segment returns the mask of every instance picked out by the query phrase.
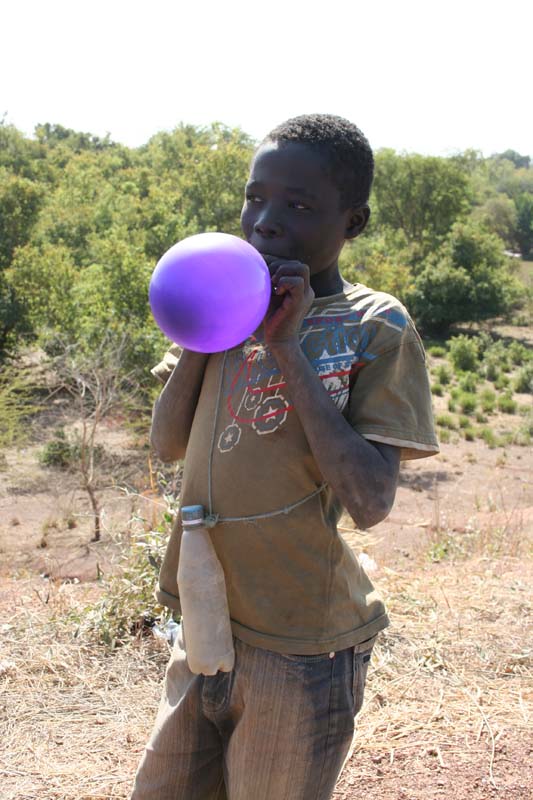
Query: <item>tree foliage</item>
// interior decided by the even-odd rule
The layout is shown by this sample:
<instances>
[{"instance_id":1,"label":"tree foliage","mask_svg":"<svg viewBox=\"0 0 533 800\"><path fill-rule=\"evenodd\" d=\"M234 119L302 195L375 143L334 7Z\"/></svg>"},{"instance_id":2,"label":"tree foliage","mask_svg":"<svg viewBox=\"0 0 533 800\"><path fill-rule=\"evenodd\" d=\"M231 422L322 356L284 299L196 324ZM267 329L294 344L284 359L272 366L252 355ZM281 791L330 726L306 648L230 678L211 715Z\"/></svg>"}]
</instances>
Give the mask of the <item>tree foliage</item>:
<instances>
[{"instance_id":1,"label":"tree foliage","mask_svg":"<svg viewBox=\"0 0 533 800\"><path fill-rule=\"evenodd\" d=\"M150 314L147 291L154 264L173 243L190 235L215 229L238 234L243 189L254 142L242 131L217 123L205 128L182 124L173 131L156 133L143 147L130 148L101 137L47 122L37 126L34 137L26 137L7 122L0 120L0 359L26 341L37 341L52 355L65 337L81 354L93 352L106 331L128 342L123 351L124 370L136 370L148 384L148 368L166 345ZM443 328L457 320L478 319L501 312L513 304L514 283L502 250L519 248L526 257L533 247L533 171L528 157L510 150L487 159L473 149L446 159L384 150L376 153L376 179L371 199L372 215L368 231L345 248L341 262L345 277L394 294L409 305L421 324Z\"/></svg>"}]
</instances>

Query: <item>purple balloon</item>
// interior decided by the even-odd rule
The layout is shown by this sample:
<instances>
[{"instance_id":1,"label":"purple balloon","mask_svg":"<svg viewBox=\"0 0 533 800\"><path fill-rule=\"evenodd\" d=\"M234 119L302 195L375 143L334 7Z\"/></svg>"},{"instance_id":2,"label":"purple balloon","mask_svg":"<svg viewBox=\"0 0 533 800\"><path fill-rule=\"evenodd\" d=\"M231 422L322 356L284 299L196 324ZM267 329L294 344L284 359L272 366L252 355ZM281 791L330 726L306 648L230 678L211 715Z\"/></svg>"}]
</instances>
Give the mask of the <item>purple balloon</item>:
<instances>
[{"instance_id":1,"label":"purple balloon","mask_svg":"<svg viewBox=\"0 0 533 800\"><path fill-rule=\"evenodd\" d=\"M271 297L271 283L269 271L263 258L251 245L235 236L222 233L205 233L189 237L171 247L157 263L150 282L149 299L153 315L158 326L172 341L189 350L206 353L218 352L229 349L245 341L263 321Z\"/></svg>"}]
</instances>

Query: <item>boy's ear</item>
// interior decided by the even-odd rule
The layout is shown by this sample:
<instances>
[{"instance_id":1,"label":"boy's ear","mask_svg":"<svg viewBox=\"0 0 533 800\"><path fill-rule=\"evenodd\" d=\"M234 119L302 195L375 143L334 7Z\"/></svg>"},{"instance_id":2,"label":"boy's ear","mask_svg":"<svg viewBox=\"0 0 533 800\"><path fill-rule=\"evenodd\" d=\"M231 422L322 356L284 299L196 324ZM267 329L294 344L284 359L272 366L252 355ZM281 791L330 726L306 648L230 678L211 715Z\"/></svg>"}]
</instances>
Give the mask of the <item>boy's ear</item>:
<instances>
[{"instance_id":1,"label":"boy's ear","mask_svg":"<svg viewBox=\"0 0 533 800\"><path fill-rule=\"evenodd\" d=\"M370 215L370 209L368 205L365 205L351 210L348 220L348 224L346 230L346 239L352 239L357 237L365 228L368 222Z\"/></svg>"}]
</instances>

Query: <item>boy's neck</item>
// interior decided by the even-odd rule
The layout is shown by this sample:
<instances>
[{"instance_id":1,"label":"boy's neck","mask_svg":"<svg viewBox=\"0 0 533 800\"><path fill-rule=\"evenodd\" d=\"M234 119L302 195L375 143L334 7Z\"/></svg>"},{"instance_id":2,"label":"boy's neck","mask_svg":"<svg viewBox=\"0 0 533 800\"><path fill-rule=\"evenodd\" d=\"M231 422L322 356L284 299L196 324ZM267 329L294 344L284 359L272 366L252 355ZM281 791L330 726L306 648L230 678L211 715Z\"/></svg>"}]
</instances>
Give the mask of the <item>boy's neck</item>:
<instances>
[{"instance_id":1,"label":"boy's neck","mask_svg":"<svg viewBox=\"0 0 533 800\"><path fill-rule=\"evenodd\" d=\"M310 284L315 294L315 297L325 297L341 293L343 290L344 284L337 265L336 264L330 268L312 275L310 279Z\"/></svg>"}]
</instances>

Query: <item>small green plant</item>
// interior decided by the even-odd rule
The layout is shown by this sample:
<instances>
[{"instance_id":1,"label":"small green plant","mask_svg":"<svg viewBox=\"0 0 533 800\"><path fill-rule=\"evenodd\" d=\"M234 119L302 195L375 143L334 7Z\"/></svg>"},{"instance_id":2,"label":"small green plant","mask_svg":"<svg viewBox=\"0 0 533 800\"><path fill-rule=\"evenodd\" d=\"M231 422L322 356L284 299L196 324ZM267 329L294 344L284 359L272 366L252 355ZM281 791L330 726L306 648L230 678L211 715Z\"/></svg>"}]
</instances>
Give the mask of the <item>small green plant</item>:
<instances>
[{"instance_id":1,"label":"small green plant","mask_svg":"<svg viewBox=\"0 0 533 800\"><path fill-rule=\"evenodd\" d=\"M495 388L501 391L507 388L510 384L510 380L508 376L504 374L500 374L499 378L494 382Z\"/></svg>"},{"instance_id":2,"label":"small green plant","mask_svg":"<svg viewBox=\"0 0 533 800\"><path fill-rule=\"evenodd\" d=\"M508 352L509 357L513 364L519 366L523 364L529 360L530 354L527 348L522 344L518 342L514 341L509 345Z\"/></svg>"},{"instance_id":3,"label":"small green plant","mask_svg":"<svg viewBox=\"0 0 533 800\"><path fill-rule=\"evenodd\" d=\"M492 360L484 362L484 373L488 381L495 382L500 378L501 372L497 362Z\"/></svg>"},{"instance_id":4,"label":"small green plant","mask_svg":"<svg viewBox=\"0 0 533 800\"><path fill-rule=\"evenodd\" d=\"M486 413L490 413L494 412L496 405L496 393L491 389L483 389L480 395L480 402L482 411Z\"/></svg>"},{"instance_id":5,"label":"small green plant","mask_svg":"<svg viewBox=\"0 0 533 800\"><path fill-rule=\"evenodd\" d=\"M449 385L452 379L452 374L446 364L442 364L437 367L436 374L437 380L443 385Z\"/></svg>"},{"instance_id":6,"label":"small green plant","mask_svg":"<svg viewBox=\"0 0 533 800\"><path fill-rule=\"evenodd\" d=\"M487 417L482 412L478 411L476 411L475 416L476 422L480 423L481 424L485 424L487 421Z\"/></svg>"},{"instance_id":7,"label":"small green plant","mask_svg":"<svg viewBox=\"0 0 533 800\"><path fill-rule=\"evenodd\" d=\"M458 400L459 407L463 414L471 414L475 412L477 404L477 397L473 394L466 392L462 392Z\"/></svg>"},{"instance_id":8,"label":"small green plant","mask_svg":"<svg viewBox=\"0 0 533 800\"><path fill-rule=\"evenodd\" d=\"M452 338L449 343L450 355L450 359L455 369L462 371L473 371L477 369L479 356L479 345L477 339L462 334Z\"/></svg>"},{"instance_id":9,"label":"small green plant","mask_svg":"<svg viewBox=\"0 0 533 800\"><path fill-rule=\"evenodd\" d=\"M464 429L470 426L472 424L471 423L470 419L466 416L461 415L459 418L459 427L460 429Z\"/></svg>"},{"instance_id":10,"label":"small green plant","mask_svg":"<svg viewBox=\"0 0 533 800\"><path fill-rule=\"evenodd\" d=\"M457 400L460 396L461 392L459 388L457 387L453 387L450 391L450 396L453 400Z\"/></svg>"},{"instance_id":11,"label":"small green plant","mask_svg":"<svg viewBox=\"0 0 533 800\"><path fill-rule=\"evenodd\" d=\"M498 404L498 409L504 413L515 414L517 409L517 404L510 392L507 392L499 396L497 404Z\"/></svg>"},{"instance_id":12,"label":"small green plant","mask_svg":"<svg viewBox=\"0 0 533 800\"><path fill-rule=\"evenodd\" d=\"M485 428L480 429L479 434L480 438L484 440L487 445L492 449L498 446L499 443L498 438L492 429L488 427L483 427Z\"/></svg>"},{"instance_id":13,"label":"small green plant","mask_svg":"<svg viewBox=\"0 0 533 800\"><path fill-rule=\"evenodd\" d=\"M457 423L455 419L451 415L447 414L440 414L436 416L436 422L440 427L445 428L451 430L457 430Z\"/></svg>"},{"instance_id":14,"label":"small green plant","mask_svg":"<svg viewBox=\"0 0 533 800\"><path fill-rule=\"evenodd\" d=\"M451 439L451 434L450 430L446 428L442 428L439 432L439 439L441 443L449 443Z\"/></svg>"},{"instance_id":15,"label":"small green plant","mask_svg":"<svg viewBox=\"0 0 533 800\"><path fill-rule=\"evenodd\" d=\"M514 384L515 391L521 393L533 393L533 361L523 366L518 372Z\"/></svg>"},{"instance_id":16,"label":"small green plant","mask_svg":"<svg viewBox=\"0 0 533 800\"><path fill-rule=\"evenodd\" d=\"M464 428L463 433L464 437L466 441L474 441L476 438L476 431L474 427L470 426Z\"/></svg>"},{"instance_id":17,"label":"small green plant","mask_svg":"<svg viewBox=\"0 0 533 800\"><path fill-rule=\"evenodd\" d=\"M447 353L446 348L441 346L433 345L428 348L427 353L431 356L437 358L444 358Z\"/></svg>"},{"instance_id":18,"label":"small green plant","mask_svg":"<svg viewBox=\"0 0 533 800\"><path fill-rule=\"evenodd\" d=\"M444 392L443 386L439 383L435 383L431 385L431 391L433 395L439 396L443 396Z\"/></svg>"},{"instance_id":19,"label":"small green plant","mask_svg":"<svg viewBox=\"0 0 533 800\"><path fill-rule=\"evenodd\" d=\"M477 387L479 380L479 376L472 372L466 372L462 377L459 382L459 387L461 391L470 393L474 393L477 391Z\"/></svg>"},{"instance_id":20,"label":"small green plant","mask_svg":"<svg viewBox=\"0 0 533 800\"><path fill-rule=\"evenodd\" d=\"M56 431L53 439L47 443L39 455L39 462L45 466L54 467L65 469L70 467L76 456L74 446L68 440L63 429Z\"/></svg>"},{"instance_id":21,"label":"small green plant","mask_svg":"<svg viewBox=\"0 0 533 800\"><path fill-rule=\"evenodd\" d=\"M169 614L154 599L153 595L158 573L167 544L169 521L173 519L173 515L167 512L163 523L154 530L150 530L132 540L130 551L123 557L123 570L108 579L104 576L102 580L105 590L101 599L70 617L76 628L76 635L94 639L112 649L127 643L132 637L153 626L156 621Z\"/></svg>"},{"instance_id":22,"label":"small green plant","mask_svg":"<svg viewBox=\"0 0 533 800\"><path fill-rule=\"evenodd\" d=\"M457 404L455 400L451 398L448 401L448 409L451 413L455 413L457 409Z\"/></svg>"}]
</instances>

